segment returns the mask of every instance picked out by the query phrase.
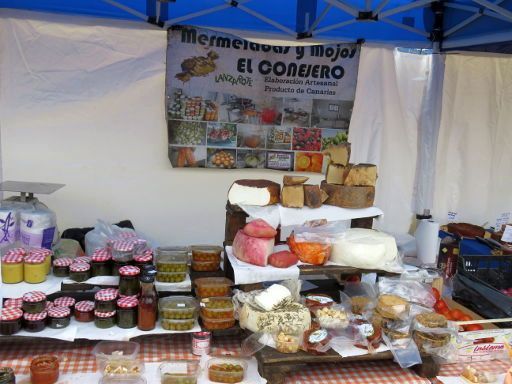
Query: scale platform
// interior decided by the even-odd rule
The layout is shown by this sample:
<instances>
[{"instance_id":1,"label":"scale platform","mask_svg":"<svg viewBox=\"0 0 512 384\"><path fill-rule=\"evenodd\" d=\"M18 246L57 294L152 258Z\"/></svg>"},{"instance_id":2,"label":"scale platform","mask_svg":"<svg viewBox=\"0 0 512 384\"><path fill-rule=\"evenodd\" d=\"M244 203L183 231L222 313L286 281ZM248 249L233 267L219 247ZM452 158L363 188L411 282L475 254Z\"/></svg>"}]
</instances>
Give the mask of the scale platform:
<instances>
[{"instance_id":1,"label":"scale platform","mask_svg":"<svg viewBox=\"0 0 512 384\"><path fill-rule=\"evenodd\" d=\"M0 191L15 192L20 193L20 196L10 198L9 200L16 200L25 202L34 199L34 194L41 194L48 195L53 193L65 186L65 184L49 183L39 182L35 182L15 181L9 180L0 183Z\"/></svg>"}]
</instances>

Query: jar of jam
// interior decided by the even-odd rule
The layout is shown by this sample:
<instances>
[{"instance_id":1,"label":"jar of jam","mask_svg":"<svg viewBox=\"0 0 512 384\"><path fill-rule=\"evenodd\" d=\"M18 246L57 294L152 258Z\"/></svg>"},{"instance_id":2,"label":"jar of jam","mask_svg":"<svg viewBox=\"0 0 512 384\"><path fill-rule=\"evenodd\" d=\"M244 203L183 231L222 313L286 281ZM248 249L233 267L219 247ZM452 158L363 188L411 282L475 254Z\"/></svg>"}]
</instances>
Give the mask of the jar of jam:
<instances>
[{"instance_id":1,"label":"jar of jam","mask_svg":"<svg viewBox=\"0 0 512 384\"><path fill-rule=\"evenodd\" d=\"M125 266L119 269L120 280L119 281L119 294L126 296L130 296L138 294L140 290L139 278L140 272L140 268L133 266Z\"/></svg>"},{"instance_id":2,"label":"jar of jam","mask_svg":"<svg viewBox=\"0 0 512 384\"><path fill-rule=\"evenodd\" d=\"M24 278L25 282L33 284L44 282L46 279L47 274L47 270L45 262L45 256L38 254L30 254L24 258Z\"/></svg>"},{"instance_id":3,"label":"jar of jam","mask_svg":"<svg viewBox=\"0 0 512 384\"><path fill-rule=\"evenodd\" d=\"M32 360L30 367L30 371L31 381L32 384L52 384L57 382L59 377L59 362L56 356L43 355L45 356L39 356Z\"/></svg>"},{"instance_id":4,"label":"jar of jam","mask_svg":"<svg viewBox=\"0 0 512 384\"><path fill-rule=\"evenodd\" d=\"M108 288L107 289L103 289L99 291L95 294L95 310L103 312L110 312L116 310L116 301L118 297L118 289Z\"/></svg>"},{"instance_id":5,"label":"jar of jam","mask_svg":"<svg viewBox=\"0 0 512 384\"><path fill-rule=\"evenodd\" d=\"M111 254L109 250L105 248L102 248L95 251L92 256L92 276L108 276L112 274L112 258Z\"/></svg>"},{"instance_id":6,"label":"jar of jam","mask_svg":"<svg viewBox=\"0 0 512 384\"><path fill-rule=\"evenodd\" d=\"M53 260L53 272L54 276L59 277L68 277L69 275L69 271L70 267L73 262L74 261L70 258L64 257L66 258L61 258Z\"/></svg>"},{"instance_id":7,"label":"jar of jam","mask_svg":"<svg viewBox=\"0 0 512 384\"><path fill-rule=\"evenodd\" d=\"M91 267L90 264L86 263L74 263L69 267L70 273L70 279L71 279L77 282L83 282L89 279L90 277L90 271Z\"/></svg>"},{"instance_id":8,"label":"jar of jam","mask_svg":"<svg viewBox=\"0 0 512 384\"><path fill-rule=\"evenodd\" d=\"M114 261L128 262L132 261L134 253L134 241L130 240L117 240L112 242L111 247L112 251L112 257Z\"/></svg>"},{"instance_id":9,"label":"jar of jam","mask_svg":"<svg viewBox=\"0 0 512 384\"><path fill-rule=\"evenodd\" d=\"M134 243L133 250L133 254L136 255L143 254L147 249L147 241L143 239L136 239L136 240Z\"/></svg>"},{"instance_id":10,"label":"jar of jam","mask_svg":"<svg viewBox=\"0 0 512 384\"><path fill-rule=\"evenodd\" d=\"M133 259L135 264L138 268L142 269L147 265L153 265L153 255L151 250L147 249L141 254L136 254Z\"/></svg>"},{"instance_id":11,"label":"jar of jam","mask_svg":"<svg viewBox=\"0 0 512 384\"><path fill-rule=\"evenodd\" d=\"M24 277L24 272L23 255L16 253L8 253L2 257L1 261L2 271L1 273L2 277L2 282L6 284L15 284L23 281Z\"/></svg>"},{"instance_id":12,"label":"jar of jam","mask_svg":"<svg viewBox=\"0 0 512 384\"><path fill-rule=\"evenodd\" d=\"M5 308L13 308L22 309L23 307L23 298L12 298L4 301L3 306Z\"/></svg>"},{"instance_id":13,"label":"jar of jam","mask_svg":"<svg viewBox=\"0 0 512 384\"><path fill-rule=\"evenodd\" d=\"M14 371L12 368L6 367L0 367L0 384L16 384L16 380L15 376Z\"/></svg>"},{"instance_id":14,"label":"jar of jam","mask_svg":"<svg viewBox=\"0 0 512 384\"><path fill-rule=\"evenodd\" d=\"M21 309L13 308L4 308L0 310L0 334L8 336L15 334L21 330L22 326L22 322L23 312Z\"/></svg>"},{"instance_id":15,"label":"jar of jam","mask_svg":"<svg viewBox=\"0 0 512 384\"><path fill-rule=\"evenodd\" d=\"M57 307L66 307L71 309L69 310L73 310L75 303L76 302L74 298L66 296L64 296L54 300L53 304Z\"/></svg>"},{"instance_id":16,"label":"jar of jam","mask_svg":"<svg viewBox=\"0 0 512 384\"><path fill-rule=\"evenodd\" d=\"M73 259L74 264L75 263L84 263L91 264L92 260L91 257L87 256L80 256Z\"/></svg>"},{"instance_id":17,"label":"jar of jam","mask_svg":"<svg viewBox=\"0 0 512 384\"><path fill-rule=\"evenodd\" d=\"M44 263L47 276L51 271L52 259L51 260L53 253L51 250L44 248L31 248L29 251L29 255L35 255L42 256L44 259Z\"/></svg>"},{"instance_id":18,"label":"jar of jam","mask_svg":"<svg viewBox=\"0 0 512 384\"><path fill-rule=\"evenodd\" d=\"M116 325L116 311L104 312L102 312L97 310L94 312L95 318L95 326L102 329L110 328Z\"/></svg>"},{"instance_id":19,"label":"jar of jam","mask_svg":"<svg viewBox=\"0 0 512 384\"><path fill-rule=\"evenodd\" d=\"M47 316L47 312L44 311L39 313L24 313L24 329L28 332L39 332L44 330L46 325Z\"/></svg>"},{"instance_id":20,"label":"jar of jam","mask_svg":"<svg viewBox=\"0 0 512 384\"><path fill-rule=\"evenodd\" d=\"M55 306L54 303L48 300L46 303L45 311L48 311L49 309L54 307Z\"/></svg>"},{"instance_id":21,"label":"jar of jam","mask_svg":"<svg viewBox=\"0 0 512 384\"><path fill-rule=\"evenodd\" d=\"M37 291L32 291L24 294L22 299L23 301L23 305L22 307L24 312L29 313L39 313L45 311L47 298L43 292Z\"/></svg>"},{"instance_id":22,"label":"jar of jam","mask_svg":"<svg viewBox=\"0 0 512 384\"><path fill-rule=\"evenodd\" d=\"M122 267L130 265L130 262L113 261L112 275L115 276L119 276L119 269L123 268Z\"/></svg>"},{"instance_id":23,"label":"jar of jam","mask_svg":"<svg viewBox=\"0 0 512 384\"><path fill-rule=\"evenodd\" d=\"M70 323L71 312L70 308L66 307L59 307L55 306L47 311L48 317L48 327L55 329L59 329L67 327Z\"/></svg>"},{"instance_id":24,"label":"jar of jam","mask_svg":"<svg viewBox=\"0 0 512 384\"><path fill-rule=\"evenodd\" d=\"M121 328L127 329L129 328L133 328L137 326L138 312L138 298L131 296L127 296L117 300L117 325Z\"/></svg>"},{"instance_id":25,"label":"jar of jam","mask_svg":"<svg viewBox=\"0 0 512 384\"><path fill-rule=\"evenodd\" d=\"M74 312L75 320L79 322L90 322L94 321L94 311L95 303L92 301L81 301L75 304Z\"/></svg>"}]
</instances>

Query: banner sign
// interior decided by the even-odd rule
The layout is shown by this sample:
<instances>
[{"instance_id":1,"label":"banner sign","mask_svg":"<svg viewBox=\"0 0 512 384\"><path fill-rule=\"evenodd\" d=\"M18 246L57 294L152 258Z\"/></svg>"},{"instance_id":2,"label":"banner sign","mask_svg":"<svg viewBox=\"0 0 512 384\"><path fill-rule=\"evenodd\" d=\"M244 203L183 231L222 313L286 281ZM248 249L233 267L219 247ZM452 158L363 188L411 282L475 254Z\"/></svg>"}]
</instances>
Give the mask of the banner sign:
<instances>
[{"instance_id":1,"label":"banner sign","mask_svg":"<svg viewBox=\"0 0 512 384\"><path fill-rule=\"evenodd\" d=\"M265 45L247 41L231 35L193 27L183 27L168 32L166 87L166 111L168 126L169 159L174 167L239 168L266 168L289 171L322 172L323 164L322 150L330 144L346 141L354 101L360 50L358 45L342 44L288 47Z\"/></svg>"}]
</instances>

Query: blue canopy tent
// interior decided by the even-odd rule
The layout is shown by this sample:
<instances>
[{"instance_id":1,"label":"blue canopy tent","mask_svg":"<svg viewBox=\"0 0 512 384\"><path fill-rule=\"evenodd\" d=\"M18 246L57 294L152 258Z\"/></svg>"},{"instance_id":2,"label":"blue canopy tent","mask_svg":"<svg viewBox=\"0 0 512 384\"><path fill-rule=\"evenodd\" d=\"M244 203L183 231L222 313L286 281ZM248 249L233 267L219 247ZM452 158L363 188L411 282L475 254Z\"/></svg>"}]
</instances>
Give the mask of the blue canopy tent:
<instances>
[{"instance_id":1,"label":"blue canopy tent","mask_svg":"<svg viewBox=\"0 0 512 384\"><path fill-rule=\"evenodd\" d=\"M84 15L120 19L143 20L165 28L185 24L235 31L239 30L276 35L290 39L309 39L348 42L364 41L374 43L382 43L421 48L431 48L443 50L462 49L479 46L483 51L495 46L500 50L506 50L507 42L512 41L512 0L458 0L442 1L420 0L237 0L47 0L0 0L0 7Z\"/></svg>"}]
</instances>

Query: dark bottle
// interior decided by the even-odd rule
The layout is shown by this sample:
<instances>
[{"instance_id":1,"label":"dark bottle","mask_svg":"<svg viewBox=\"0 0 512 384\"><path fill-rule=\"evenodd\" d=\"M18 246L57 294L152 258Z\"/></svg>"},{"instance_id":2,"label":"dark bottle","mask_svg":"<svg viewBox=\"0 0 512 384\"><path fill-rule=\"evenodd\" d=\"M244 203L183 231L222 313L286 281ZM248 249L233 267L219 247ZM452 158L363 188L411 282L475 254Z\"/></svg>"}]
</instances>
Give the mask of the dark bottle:
<instances>
[{"instance_id":1,"label":"dark bottle","mask_svg":"<svg viewBox=\"0 0 512 384\"><path fill-rule=\"evenodd\" d=\"M149 331L155 328L157 318L158 298L154 285L155 271L153 270L146 270L140 275L141 294L139 299L138 316L137 325L139 330Z\"/></svg>"}]
</instances>

